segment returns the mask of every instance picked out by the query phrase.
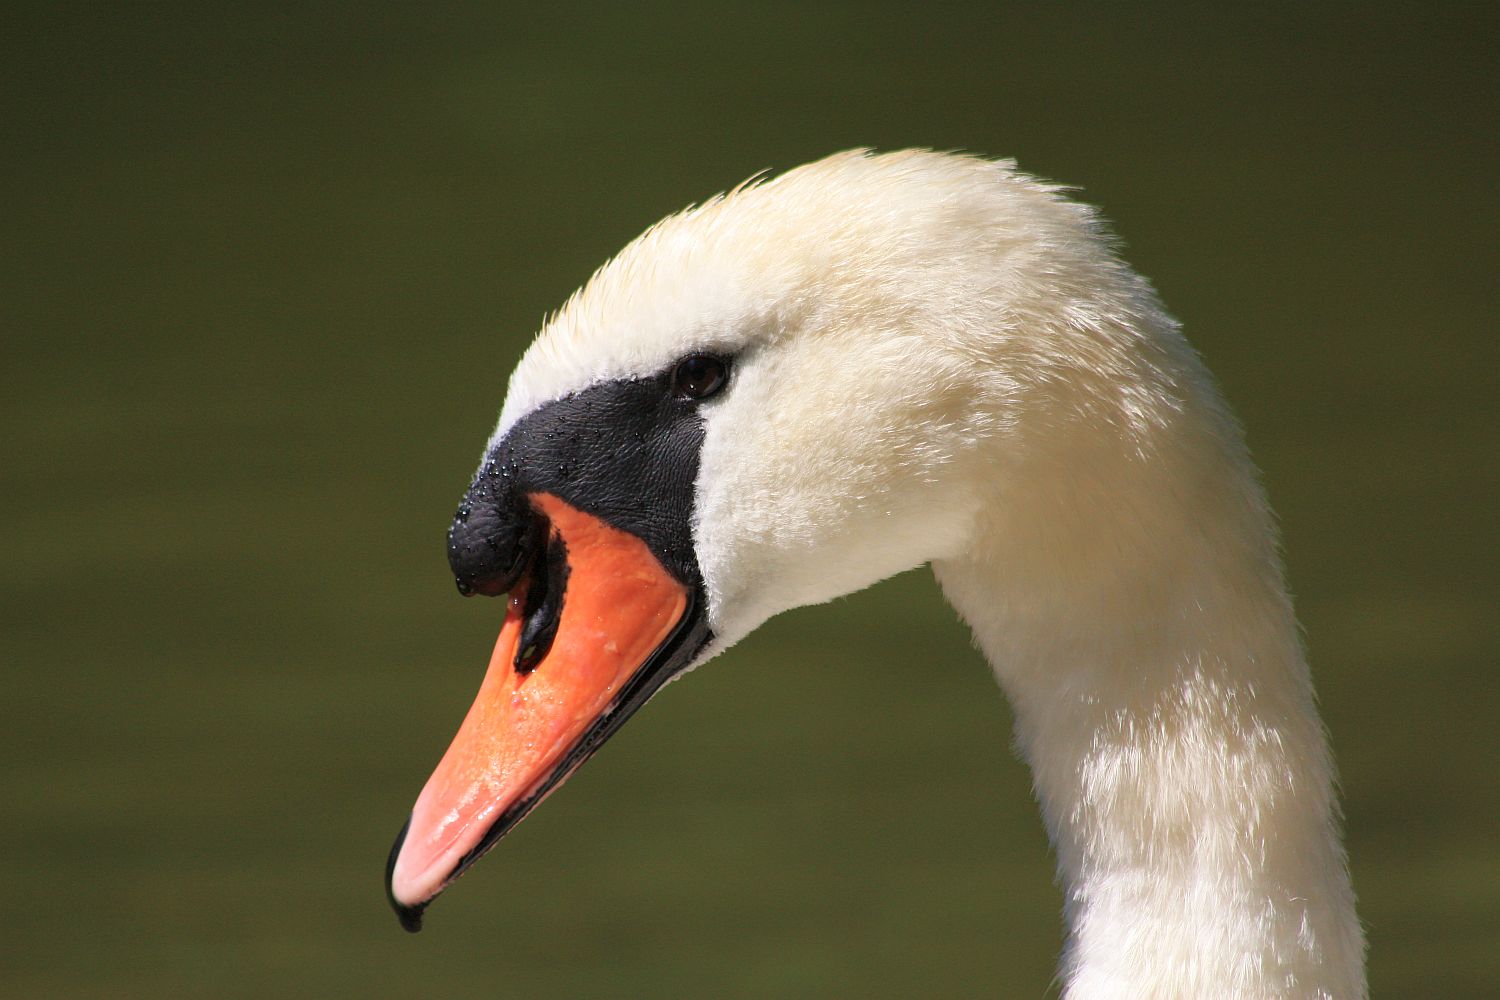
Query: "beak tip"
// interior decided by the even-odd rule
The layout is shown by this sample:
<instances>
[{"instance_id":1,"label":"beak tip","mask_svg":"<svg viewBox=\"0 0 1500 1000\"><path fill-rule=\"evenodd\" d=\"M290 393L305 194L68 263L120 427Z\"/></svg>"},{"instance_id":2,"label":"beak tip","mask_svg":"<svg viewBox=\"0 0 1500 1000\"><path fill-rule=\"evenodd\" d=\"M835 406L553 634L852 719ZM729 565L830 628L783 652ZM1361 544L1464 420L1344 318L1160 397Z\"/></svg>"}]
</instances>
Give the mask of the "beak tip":
<instances>
[{"instance_id":1,"label":"beak tip","mask_svg":"<svg viewBox=\"0 0 1500 1000\"><path fill-rule=\"evenodd\" d=\"M408 907L393 900L392 904L401 927L409 933L416 934L422 930L423 919L425 904Z\"/></svg>"},{"instance_id":2,"label":"beak tip","mask_svg":"<svg viewBox=\"0 0 1500 1000\"><path fill-rule=\"evenodd\" d=\"M409 829L411 821L409 817L394 842L387 861L385 876L386 895L402 928L409 933L418 933L422 928L423 916L427 902L410 905L401 902L395 895L393 881L395 867Z\"/></svg>"}]
</instances>

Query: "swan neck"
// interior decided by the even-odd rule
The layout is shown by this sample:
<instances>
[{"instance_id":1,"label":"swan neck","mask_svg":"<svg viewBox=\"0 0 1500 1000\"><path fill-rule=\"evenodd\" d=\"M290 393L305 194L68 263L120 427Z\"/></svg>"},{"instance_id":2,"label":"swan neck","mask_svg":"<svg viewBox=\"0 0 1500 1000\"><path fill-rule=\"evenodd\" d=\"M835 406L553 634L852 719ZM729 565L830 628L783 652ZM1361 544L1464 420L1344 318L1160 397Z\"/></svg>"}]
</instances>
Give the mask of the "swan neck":
<instances>
[{"instance_id":1,"label":"swan neck","mask_svg":"<svg viewBox=\"0 0 1500 1000\"><path fill-rule=\"evenodd\" d=\"M1017 745L1030 766L1063 884L1068 935L1063 964L1066 997L1364 997L1363 944L1339 837L1331 762L1277 556L1274 526L1236 434L1231 432L1190 447L1160 449L1151 457L1085 463L1100 485L1058 480L1039 467L1012 478L1033 492L994 494L965 554L933 564L941 586L971 627L1014 708Z\"/></svg>"}]
</instances>

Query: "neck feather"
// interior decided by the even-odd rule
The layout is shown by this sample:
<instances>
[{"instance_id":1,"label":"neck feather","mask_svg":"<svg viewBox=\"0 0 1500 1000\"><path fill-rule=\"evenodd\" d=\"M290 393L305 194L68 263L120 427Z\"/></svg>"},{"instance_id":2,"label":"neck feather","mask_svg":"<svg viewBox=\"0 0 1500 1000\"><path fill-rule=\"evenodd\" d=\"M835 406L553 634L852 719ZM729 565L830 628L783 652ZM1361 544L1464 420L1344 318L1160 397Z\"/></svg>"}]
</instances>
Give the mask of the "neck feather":
<instances>
[{"instance_id":1,"label":"neck feather","mask_svg":"<svg viewBox=\"0 0 1500 1000\"><path fill-rule=\"evenodd\" d=\"M1237 432L1209 387L1207 400L1181 402L1146 447L1123 447L1106 435L1072 434L1025 450L1024 467L1007 470L1005 484L980 485L982 516L966 553L933 564L943 591L972 628L1014 707L1018 746L1030 765L1063 883L1068 934L1062 973L1070 1000L1105 997L1364 997L1363 944L1338 833L1332 767L1277 555L1274 525Z\"/></svg>"}]
</instances>

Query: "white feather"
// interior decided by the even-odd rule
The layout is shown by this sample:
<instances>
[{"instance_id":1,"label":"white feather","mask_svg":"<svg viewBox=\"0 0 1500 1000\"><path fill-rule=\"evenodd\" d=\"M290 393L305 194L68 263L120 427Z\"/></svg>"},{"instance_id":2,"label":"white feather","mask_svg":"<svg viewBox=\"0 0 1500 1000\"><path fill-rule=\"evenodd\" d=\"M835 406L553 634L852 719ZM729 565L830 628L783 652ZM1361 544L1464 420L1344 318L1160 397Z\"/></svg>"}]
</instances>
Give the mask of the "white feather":
<instances>
[{"instance_id":1,"label":"white feather","mask_svg":"<svg viewBox=\"0 0 1500 1000\"><path fill-rule=\"evenodd\" d=\"M705 660L780 611L845 594L926 562L975 634L1015 708L1018 743L1031 766L1065 890L1069 934L1063 969L1066 997L1365 997L1363 943L1337 832L1332 771L1279 562L1274 524L1238 430L1210 377L1146 282L1118 260L1094 212L1004 162L919 151L874 155L854 150L742 188L659 223L603 267L547 324L513 376L496 439L532 408L603 380L655 373L691 350L735 355L732 389L708 404L693 531L716 639Z\"/></svg>"}]
</instances>

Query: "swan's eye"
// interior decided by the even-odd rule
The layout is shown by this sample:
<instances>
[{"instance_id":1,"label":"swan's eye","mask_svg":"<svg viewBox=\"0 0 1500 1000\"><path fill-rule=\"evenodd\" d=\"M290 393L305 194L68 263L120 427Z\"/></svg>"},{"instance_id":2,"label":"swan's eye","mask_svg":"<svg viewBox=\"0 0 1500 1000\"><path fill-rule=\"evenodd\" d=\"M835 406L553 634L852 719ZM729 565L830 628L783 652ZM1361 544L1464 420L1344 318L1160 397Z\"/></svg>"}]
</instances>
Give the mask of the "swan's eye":
<instances>
[{"instance_id":1,"label":"swan's eye","mask_svg":"<svg viewBox=\"0 0 1500 1000\"><path fill-rule=\"evenodd\" d=\"M691 354L678 361L671 374L672 392L681 398L699 400L707 398L719 392L728 382L728 366L725 360L710 354Z\"/></svg>"}]
</instances>

